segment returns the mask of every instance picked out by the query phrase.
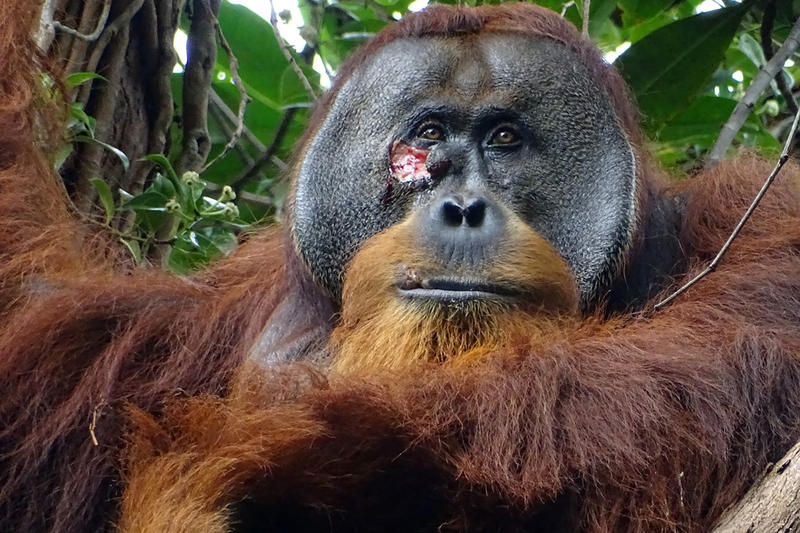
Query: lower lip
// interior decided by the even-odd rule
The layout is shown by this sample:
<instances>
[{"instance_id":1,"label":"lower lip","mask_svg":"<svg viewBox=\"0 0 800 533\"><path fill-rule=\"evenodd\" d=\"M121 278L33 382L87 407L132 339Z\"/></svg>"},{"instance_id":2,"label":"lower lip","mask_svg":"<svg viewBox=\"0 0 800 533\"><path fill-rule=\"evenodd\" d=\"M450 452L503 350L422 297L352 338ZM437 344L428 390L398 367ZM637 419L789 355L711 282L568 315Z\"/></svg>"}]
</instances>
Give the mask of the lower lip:
<instances>
[{"instance_id":1,"label":"lower lip","mask_svg":"<svg viewBox=\"0 0 800 533\"><path fill-rule=\"evenodd\" d=\"M455 302L459 301L482 300L492 299L494 300L507 298L508 297L497 293L478 290L452 290L434 289L416 288L414 289L400 289L400 293L406 297L433 300Z\"/></svg>"}]
</instances>

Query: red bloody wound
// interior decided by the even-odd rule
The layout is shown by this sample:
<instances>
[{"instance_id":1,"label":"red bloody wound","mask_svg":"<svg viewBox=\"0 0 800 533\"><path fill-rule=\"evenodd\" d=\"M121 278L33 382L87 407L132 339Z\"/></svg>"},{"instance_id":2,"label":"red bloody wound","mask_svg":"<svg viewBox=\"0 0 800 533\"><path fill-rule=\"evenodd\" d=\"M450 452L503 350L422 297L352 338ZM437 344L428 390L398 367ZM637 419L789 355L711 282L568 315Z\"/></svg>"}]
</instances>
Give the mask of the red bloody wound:
<instances>
[{"instance_id":1,"label":"red bloody wound","mask_svg":"<svg viewBox=\"0 0 800 533\"><path fill-rule=\"evenodd\" d=\"M407 182L430 178L430 174L426 166L426 162L429 151L411 146L399 141L395 141L390 150L390 158L391 164L390 171L393 177L400 182Z\"/></svg>"}]
</instances>

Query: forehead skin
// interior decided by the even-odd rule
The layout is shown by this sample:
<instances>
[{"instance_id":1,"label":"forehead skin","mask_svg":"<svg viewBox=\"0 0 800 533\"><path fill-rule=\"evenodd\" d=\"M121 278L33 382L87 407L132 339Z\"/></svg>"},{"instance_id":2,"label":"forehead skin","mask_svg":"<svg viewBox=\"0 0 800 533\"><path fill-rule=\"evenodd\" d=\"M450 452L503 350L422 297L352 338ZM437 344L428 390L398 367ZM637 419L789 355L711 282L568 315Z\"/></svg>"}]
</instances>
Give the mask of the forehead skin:
<instances>
[{"instance_id":1,"label":"forehead skin","mask_svg":"<svg viewBox=\"0 0 800 533\"><path fill-rule=\"evenodd\" d=\"M310 143L296 180L293 230L298 247L313 275L336 293L346 263L365 239L403 219L409 206L381 203L388 179L388 147L429 110L446 104L468 125L490 108L514 111L533 133L536 142L523 163L493 175L491 168L483 170L493 178L489 190L508 204L525 220L554 244L575 271L582 292L591 293L601 277L610 275L630 239L635 192L633 179L617 179L634 175L633 154L605 95L569 50L554 41L511 33L487 33L457 38L410 38L393 41L373 55L340 89L328 115Z\"/></svg>"}]
</instances>

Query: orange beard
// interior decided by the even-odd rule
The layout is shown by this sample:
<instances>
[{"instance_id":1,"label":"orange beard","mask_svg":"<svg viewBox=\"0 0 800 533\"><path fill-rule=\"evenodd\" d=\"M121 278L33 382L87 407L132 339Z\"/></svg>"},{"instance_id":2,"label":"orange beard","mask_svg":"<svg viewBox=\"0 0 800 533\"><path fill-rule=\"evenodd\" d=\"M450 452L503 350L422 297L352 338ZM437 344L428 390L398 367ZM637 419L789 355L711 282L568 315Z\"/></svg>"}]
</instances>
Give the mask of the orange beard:
<instances>
[{"instance_id":1,"label":"orange beard","mask_svg":"<svg viewBox=\"0 0 800 533\"><path fill-rule=\"evenodd\" d=\"M370 238L352 260L347 270L343 289L341 321L332 333L329 343L334 373L343 373L374 370L404 370L422 362L454 364L470 364L496 352L500 352L517 343L543 334L552 327L561 327L578 315L579 297L575 280L565 261L547 241L514 216L511 221L505 244L485 272L489 280L518 288L525 297L515 302L476 300L460 302L451 306L424 300L411 300L400 294L397 286L398 272L436 272L436 266L413 241L413 224L406 221Z\"/></svg>"}]
</instances>

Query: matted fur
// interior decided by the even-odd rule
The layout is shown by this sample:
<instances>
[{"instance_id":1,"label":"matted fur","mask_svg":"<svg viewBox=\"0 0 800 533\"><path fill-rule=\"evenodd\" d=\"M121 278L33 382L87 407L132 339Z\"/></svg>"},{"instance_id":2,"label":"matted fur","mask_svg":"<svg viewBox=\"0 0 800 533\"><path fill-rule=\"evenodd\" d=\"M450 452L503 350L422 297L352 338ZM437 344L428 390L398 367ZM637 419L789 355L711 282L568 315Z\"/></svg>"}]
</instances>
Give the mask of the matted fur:
<instances>
[{"instance_id":1,"label":"matted fur","mask_svg":"<svg viewBox=\"0 0 800 533\"><path fill-rule=\"evenodd\" d=\"M0 1L0 43L0 376L0 530L8 531L98 532L118 527L128 531L223 531L248 524L283 531L385 531L582 529L600 531L702 530L747 488L756 475L800 436L800 198L795 167L785 171L718 270L662 312L591 319L522 340L474 365L418 364L403 373L360 369L329 379L299 365L265 372L241 366L277 306L303 275L283 234L273 230L252 238L230 258L190 279L126 269L112 241L73 218L59 183L42 158L52 117L52 99L40 95L43 66L30 37L37 24L37 8L28 0ZM519 31L554 38L576 50L609 95L635 147L641 146L633 109L617 73L559 16L538 8L508 5L471 11L442 7L390 27L345 66L335 88L376 48L397 37L490 29ZM744 158L685 184L689 205L681 241L694 272L717 251L771 165ZM657 177L640 156L639 167L646 191L657 188Z\"/></svg>"}]
</instances>

